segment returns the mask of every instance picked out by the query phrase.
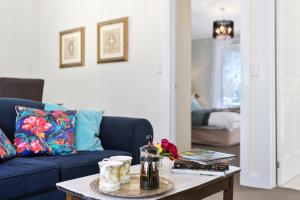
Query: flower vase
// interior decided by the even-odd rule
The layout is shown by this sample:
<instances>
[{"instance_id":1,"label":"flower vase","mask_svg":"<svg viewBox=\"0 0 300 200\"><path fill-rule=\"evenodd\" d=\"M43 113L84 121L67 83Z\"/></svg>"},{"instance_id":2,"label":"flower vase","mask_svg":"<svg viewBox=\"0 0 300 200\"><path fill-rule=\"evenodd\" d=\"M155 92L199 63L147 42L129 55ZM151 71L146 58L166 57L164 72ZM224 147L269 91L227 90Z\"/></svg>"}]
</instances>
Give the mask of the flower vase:
<instances>
[{"instance_id":1,"label":"flower vase","mask_svg":"<svg viewBox=\"0 0 300 200\"><path fill-rule=\"evenodd\" d=\"M163 175L165 171L165 167L163 163L163 158L165 157L160 157L159 162L159 174L162 175Z\"/></svg>"},{"instance_id":2,"label":"flower vase","mask_svg":"<svg viewBox=\"0 0 300 200\"><path fill-rule=\"evenodd\" d=\"M171 172L171 168L172 169L174 165L174 161L171 160L167 157L160 157L159 166L159 171L160 175L163 175L169 172Z\"/></svg>"}]
</instances>

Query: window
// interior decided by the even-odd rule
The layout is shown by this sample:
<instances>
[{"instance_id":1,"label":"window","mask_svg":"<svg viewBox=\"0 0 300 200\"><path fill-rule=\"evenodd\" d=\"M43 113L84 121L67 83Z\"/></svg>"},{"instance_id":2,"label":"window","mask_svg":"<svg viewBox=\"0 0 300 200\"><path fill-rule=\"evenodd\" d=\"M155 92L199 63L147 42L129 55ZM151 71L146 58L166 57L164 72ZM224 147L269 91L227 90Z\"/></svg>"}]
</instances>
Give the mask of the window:
<instances>
[{"instance_id":1,"label":"window","mask_svg":"<svg viewBox=\"0 0 300 200\"><path fill-rule=\"evenodd\" d=\"M241 61L240 50L239 45L230 45L224 47L222 53L222 83L223 81L222 88L222 103L224 107L240 106L240 96L241 74Z\"/></svg>"}]
</instances>

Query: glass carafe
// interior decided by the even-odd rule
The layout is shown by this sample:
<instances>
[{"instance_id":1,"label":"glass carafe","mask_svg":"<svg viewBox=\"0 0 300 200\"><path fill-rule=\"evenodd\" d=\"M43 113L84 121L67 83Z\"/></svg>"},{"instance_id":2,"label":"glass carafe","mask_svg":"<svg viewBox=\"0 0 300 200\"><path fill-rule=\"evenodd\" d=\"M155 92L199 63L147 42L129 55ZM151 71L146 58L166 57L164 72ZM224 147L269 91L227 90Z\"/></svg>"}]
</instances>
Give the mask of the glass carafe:
<instances>
[{"instance_id":1,"label":"glass carafe","mask_svg":"<svg viewBox=\"0 0 300 200\"><path fill-rule=\"evenodd\" d=\"M160 160L159 156L159 152L158 148L153 145L152 142L152 136L148 135L150 136L147 136L148 144L140 148L140 153L141 157L140 160L141 164L140 183L140 187L141 189L150 190L159 188L159 164Z\"/></svg>"}]
</instances>

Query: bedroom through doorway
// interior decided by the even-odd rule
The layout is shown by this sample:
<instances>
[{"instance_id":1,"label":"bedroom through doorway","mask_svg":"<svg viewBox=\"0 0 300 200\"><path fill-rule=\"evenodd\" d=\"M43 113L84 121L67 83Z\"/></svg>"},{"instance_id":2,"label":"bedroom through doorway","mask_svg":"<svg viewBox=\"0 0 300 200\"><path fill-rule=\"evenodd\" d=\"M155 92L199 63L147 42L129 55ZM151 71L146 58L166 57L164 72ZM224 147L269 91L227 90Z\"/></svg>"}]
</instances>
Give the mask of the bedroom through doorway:
<instances>
[{"instance_id":1,"label":"bedroom through doorway","mask_svg":"<svg viewBox=\"0 0 300 200\"><path fill-rule=\"evenodd\" d=\"M240 0L234 0L227 1L217 0L192 0L192 46L191 103L192 127L192 137L191 139L193 148L201 148L230 153L237 155L237 159L230 164L239 166L240 148L240 123L241 97L242 67L240 45Z\"/></svg>"}]
</instances>

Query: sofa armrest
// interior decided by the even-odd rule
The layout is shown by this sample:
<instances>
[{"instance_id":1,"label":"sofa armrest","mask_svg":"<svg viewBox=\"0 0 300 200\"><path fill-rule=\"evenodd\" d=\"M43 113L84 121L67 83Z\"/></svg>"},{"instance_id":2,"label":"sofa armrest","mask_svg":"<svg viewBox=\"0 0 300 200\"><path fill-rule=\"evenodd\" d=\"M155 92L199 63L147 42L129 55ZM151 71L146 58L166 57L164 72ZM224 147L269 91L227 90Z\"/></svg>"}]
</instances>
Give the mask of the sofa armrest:
<instances>
[{"instance_id":1,"label":"sofa armrest","mask_svg":"<svg viewBox=\"0 0 300 200\"><path fill-rule=\"evenodd\" d=\"M111 117L105 116L102 120L100 130L100 137L102 145L104 149L114 149L129 152L132 154L133 160L132 164L138 164L140 161L140 155L139 148L144 145L147 144L146 135L153 135L153 129L149 121L145 119L134 118L120 117Z\"/></svg>"}]
</instances>

